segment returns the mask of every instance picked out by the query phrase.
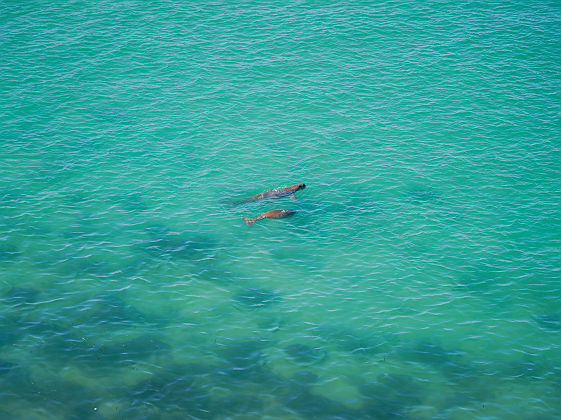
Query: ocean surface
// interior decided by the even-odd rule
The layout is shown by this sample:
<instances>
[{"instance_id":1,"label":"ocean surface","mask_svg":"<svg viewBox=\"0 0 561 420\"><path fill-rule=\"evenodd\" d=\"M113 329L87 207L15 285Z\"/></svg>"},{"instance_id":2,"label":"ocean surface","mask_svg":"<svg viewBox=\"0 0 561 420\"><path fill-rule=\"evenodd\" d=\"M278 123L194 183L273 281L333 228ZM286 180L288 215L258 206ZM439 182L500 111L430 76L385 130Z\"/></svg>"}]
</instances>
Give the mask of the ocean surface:
<instances>
[{"instance_id":1,"label":"ocean surface","mask_svg":"<svg viewBox=\"0 0 561 420\"><path fill-rule=\"evenodd\" d=\"M558 0L450 1L167 1L0 1L0 419L388 419L555 419L561 411L561 4ZM301 182L308 187L289 198L234 204L249 195ZM292 218L259 221L250 227L241 220L274 209L297 210Z\"/></svg>"}]
</instances>

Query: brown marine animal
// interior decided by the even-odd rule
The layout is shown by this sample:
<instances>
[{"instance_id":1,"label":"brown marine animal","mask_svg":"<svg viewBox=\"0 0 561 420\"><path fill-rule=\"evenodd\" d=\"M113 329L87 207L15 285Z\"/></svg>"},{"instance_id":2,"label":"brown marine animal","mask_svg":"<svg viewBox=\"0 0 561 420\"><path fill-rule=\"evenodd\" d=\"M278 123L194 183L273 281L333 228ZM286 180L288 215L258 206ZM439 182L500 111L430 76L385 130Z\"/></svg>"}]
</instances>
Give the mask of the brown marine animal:
<instances>
[{"instance_id":1,"label":"brown marine animal","mask_svg":"<svg viewBox=\"0 0 561 420\"><path fill-rule=\"evenodd\" d=\"M296 199L294 193L300 190L302 190L307 186L303 183L298 184L287 187L278 188L260 193L252 196L240 201L234 204L239 204L251 202L264 199L273 198L277 198L286 196L290 196L292 199Z\"/></svg>"},{"instance_id":2,"label":"brown marine animal","mask_svg":"<svg viewBox=\"0 0 561 420\"><path fill-rule=\"evenodd\" d=\"M273 219L289 217L295 214L296 212L295 210L287 209L276 209L264 213L254 218L242 217L242 218L247 224L249 226L253 225L256 221L264 219Z\"/></svg>"}]
</instances>

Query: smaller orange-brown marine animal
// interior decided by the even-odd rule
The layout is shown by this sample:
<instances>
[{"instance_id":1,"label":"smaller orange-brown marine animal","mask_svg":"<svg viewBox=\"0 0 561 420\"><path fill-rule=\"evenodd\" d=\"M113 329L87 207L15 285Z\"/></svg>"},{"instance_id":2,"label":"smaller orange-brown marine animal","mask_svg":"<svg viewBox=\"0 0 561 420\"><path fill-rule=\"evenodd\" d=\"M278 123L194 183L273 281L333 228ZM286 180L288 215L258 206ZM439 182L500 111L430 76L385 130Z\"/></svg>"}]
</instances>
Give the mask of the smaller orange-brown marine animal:
<instances>
[{"instance_id":1,"label":"smaller orange-brown marine animal","mask_svg":"<svg viewBox=\"0 0 561 420\"><path fill-rule=\"evenodd\" d=\"M242 218L247 224L249 226L253 225L256 221L264 219L273 219L289 217L295 214L296 212L295 210L287 209L276 209L264 213L254 218L242 217Z\"/></svg>"}]
</instances>

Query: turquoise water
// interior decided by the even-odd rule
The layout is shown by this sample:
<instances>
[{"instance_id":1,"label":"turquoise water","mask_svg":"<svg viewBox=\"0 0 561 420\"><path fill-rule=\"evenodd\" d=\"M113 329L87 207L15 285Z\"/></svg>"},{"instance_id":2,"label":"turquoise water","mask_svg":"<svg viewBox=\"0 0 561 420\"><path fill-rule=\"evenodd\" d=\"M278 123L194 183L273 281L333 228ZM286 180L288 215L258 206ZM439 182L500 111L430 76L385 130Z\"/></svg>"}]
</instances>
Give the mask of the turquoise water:
<instances>
[{"instance_id":1,"label":"turquoise water","mask_svg":"<svg viewBox=\"0 0 561 420\"><path fill-rule=\"evenodd\" d=\"M554 419L561 409L561 4L557 1L447 2L192 1L14 2L0 2L0 417L30 419L229 419L474 419ZM266 190L303 182L308 186L296 196L232 206L230 202ZM249 228L240 218L278 208L298 210L290 219L262 220Z\"/></svg>"}]
</instances>

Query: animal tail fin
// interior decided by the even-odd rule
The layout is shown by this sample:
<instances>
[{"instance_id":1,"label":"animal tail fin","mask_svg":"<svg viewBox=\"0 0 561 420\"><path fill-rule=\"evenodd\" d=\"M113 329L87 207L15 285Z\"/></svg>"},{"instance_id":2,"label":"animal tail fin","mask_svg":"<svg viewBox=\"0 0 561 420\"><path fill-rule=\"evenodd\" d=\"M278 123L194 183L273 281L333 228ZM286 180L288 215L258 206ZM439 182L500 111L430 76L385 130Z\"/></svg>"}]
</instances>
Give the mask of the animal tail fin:
<instances>
[{"instance_id":1,"label":"animal tail fin","mask_svg":"<svg viewBox=\"0 0 561 420\"><path fill-rule=\"evenodd\" d=\"M240 203L229 199L222 199L218 201L220 204L229 207L233 207Z\"/></svg>"},{"instance_id":2,"label":"animal tail fin","mask_svg":"<svg viewBox=\"0 0 561 420\"><path fill-rule=\"evenodd\" d=\"M250 218L246 217L242 217L242 221L243 219L247 224L249 226L253 225L255 223L255 219Z\"/></svg>"}]
</instances>

